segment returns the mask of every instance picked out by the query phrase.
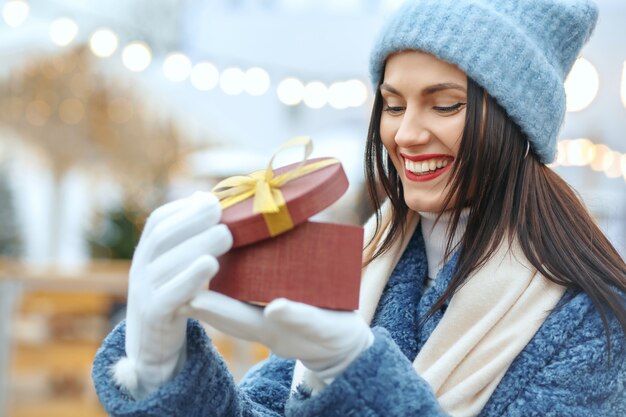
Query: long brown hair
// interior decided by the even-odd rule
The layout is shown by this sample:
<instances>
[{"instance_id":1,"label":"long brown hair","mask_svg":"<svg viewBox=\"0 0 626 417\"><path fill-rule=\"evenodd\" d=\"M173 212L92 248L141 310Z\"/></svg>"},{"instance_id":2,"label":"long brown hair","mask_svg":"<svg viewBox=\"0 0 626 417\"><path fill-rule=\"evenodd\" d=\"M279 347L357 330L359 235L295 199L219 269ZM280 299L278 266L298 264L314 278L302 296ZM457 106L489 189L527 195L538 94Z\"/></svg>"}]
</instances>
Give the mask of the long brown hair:
<instances>
[{"instance_id":1,"label":"long brown hair","mask_svg":"<svg viewBox=\"0 0 626 417\"><path fill-rule=\"evenodd\" d=\"M500 106L482 87L468 77L468 89L465 126L458 154L452 170L449 190L445 198L444 207L451 207L451 220L448 231L450 238L456 233L463 207L470 206L466 229L458 246L459 254L457 266L448 288L423 319L427 319L445 303L465 281L469 276L486 262L506 237L518 240L527 259L546 278L556 283L588 295L601 315L608 339L610 334L606 313L614 314L626 334L626 306L617 291L626 292L626 266L619 254L597 226L578 196L567 183L548 167L538 161L531 151L525 156L528 142L525 135ZM404 200L402 183L396 170L381 141L379 128L382 108L382 96L377 88L368 134L365 161L367 187L376 215L376 231L369 244L378 245L366 264L389 250L394 240L403 237L409 209ZM390 224L382 226L380 209L385 198L390 200L392 214ZM447 258L455 250L449 238L447 246Z\"/></svg>"}]
</instances>

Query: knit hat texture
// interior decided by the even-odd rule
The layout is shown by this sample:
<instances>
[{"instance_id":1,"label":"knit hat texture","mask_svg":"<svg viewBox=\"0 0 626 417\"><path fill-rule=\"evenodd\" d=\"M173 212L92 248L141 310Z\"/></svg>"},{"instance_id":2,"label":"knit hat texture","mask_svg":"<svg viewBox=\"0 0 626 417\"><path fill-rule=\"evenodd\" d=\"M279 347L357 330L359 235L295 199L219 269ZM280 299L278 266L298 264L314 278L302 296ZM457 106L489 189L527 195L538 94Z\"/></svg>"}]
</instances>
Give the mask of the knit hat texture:
<instances>
[{"instance_id":1,"label":"knit hat texture","mask_svg":"<svg viewBox=\"0 0 626 417\"><path fill-rule=\"evenodd\" d=\"M406 50L422 50L457 66L495 98L528 137L533 151L542 163L553 162L556 152L556 141L566 110L564 82L581 49L591 35L597 21L598 13L597 7L591 0L407 0L385 24L374 45L370 58L370 77L375 89L381 79L385 61L391 53Z\"/></svg>"}]
</instances>

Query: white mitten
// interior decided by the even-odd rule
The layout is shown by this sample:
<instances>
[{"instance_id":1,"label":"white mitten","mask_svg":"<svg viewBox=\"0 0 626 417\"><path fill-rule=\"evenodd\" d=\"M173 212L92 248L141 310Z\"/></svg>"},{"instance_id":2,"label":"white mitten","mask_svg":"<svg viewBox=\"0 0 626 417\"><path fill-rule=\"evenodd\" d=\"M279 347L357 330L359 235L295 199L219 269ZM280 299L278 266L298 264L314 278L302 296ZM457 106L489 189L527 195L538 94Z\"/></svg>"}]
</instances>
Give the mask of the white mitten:
<instances>
[{"instance_id":1,"label":"white mitten","mask_svg":"<svg viewBox=\"0 0 626 417\"><path fill-rule=\"evenodd\" d=\"M263 309L211 291L200 292L185 310L191 316L204 321L221 331L234 336L266 345L276 354L285 358L298 359L322 381L327 385L346 369L355 358L372 344L374 340L373 333L365 321L358 313L351 311L336 311L314 307L310 305L283 299L274 300Z\"/></svg>"},{"instance_id":2,"label":"white mitten","mask_svg":"<svg viewBox=\"0 0 626 417\"><path fill-rule=\"evenodd\" d=\"M135 252L130 270L126 325L125 351L127 355L114 366L114 376L117 383L125 387L135 399L141 399L173 378L185 362L186 330L187 318L177 312L179 308L194 298L199 292L207 288L210 280L218 271L218 263L216 257L226 252L232 245L232 235L226 226L218 224L221 214L221 207L216 197L211 193L198 192L188 198L177 200L156 209L149 217Z\"/></svg>"}]
</instances>

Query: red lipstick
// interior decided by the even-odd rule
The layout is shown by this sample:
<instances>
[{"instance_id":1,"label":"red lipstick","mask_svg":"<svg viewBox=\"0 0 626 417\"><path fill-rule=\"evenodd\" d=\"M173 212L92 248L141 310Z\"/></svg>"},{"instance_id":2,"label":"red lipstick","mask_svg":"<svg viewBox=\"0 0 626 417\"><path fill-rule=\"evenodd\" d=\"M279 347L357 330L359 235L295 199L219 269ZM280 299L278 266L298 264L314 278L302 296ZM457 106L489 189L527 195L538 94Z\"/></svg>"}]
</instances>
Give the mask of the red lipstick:
<instances>
[{"instance_id":1,"label":"red lipstick","mask_svg":"<svg viewBox=\"0 0 626 417\"><path fill-rule=\"evenodd\" d=\"M417 162L431 159L436 158L445 158L451 160L445 167L438 169L431 173L425 174L416 174L412 172L405 168L404 172L407 179L411 181L419 182L423 182L432 180L440 176L449 170L452 166L452 162L454 159L452 156L444 154L428 154L412 156L410 155L406 155L401 153L401 156L406 159Z\"/></svg>"}]
</instances>

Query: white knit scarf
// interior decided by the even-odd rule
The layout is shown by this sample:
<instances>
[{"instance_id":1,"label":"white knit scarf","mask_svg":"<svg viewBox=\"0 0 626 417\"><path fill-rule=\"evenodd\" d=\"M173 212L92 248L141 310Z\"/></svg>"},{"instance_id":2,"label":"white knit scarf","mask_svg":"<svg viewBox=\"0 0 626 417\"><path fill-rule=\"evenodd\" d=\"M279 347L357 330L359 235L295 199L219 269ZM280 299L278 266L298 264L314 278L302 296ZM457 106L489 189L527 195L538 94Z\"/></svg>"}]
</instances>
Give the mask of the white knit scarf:
<instances>
[{"instance_id":1,"label":"white knit scarf","mask_svg":"<svg viewBox=\"0 0 626 417\"><path fill-rule=\"evenodd\" d=\"M518 244L514 241L511 245L503 243L482 268L473 274L451 299L445 314L413 362L416 372L430 384L443 410L455 417L475 416L481 411L514 359L532 338L550 312L560 300L565 288L546 279L535 270L527 260ZM369 324L372 319L385 285L404 251L419 221L419 214L411 212L408 219L406 232L403 239L398 239L389 251L369 264L363 271L361 286L359 312ZM294 370L292 389L301 383L318 380L298 361ZM365 226L365 243L369 242L374 233L375 221L372 217ZM390 218L390 206L387 202L382 209L384 231L389 224Z\"/></svg>"}]
</instances>

